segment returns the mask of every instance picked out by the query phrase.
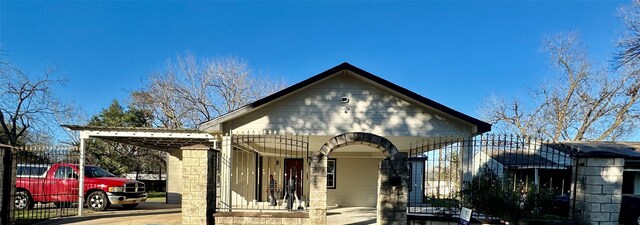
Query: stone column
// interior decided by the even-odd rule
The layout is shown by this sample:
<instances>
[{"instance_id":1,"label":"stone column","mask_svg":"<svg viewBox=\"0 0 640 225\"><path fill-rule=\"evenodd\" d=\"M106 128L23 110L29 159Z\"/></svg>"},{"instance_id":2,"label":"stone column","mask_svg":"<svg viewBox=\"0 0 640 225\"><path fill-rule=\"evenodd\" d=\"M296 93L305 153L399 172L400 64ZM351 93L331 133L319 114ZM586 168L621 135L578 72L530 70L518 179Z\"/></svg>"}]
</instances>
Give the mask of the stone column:
<instances>
[{"instance_id":1,"label":"stone column","mask_svg":"<svg viewBox=\"0 0 640 225\"><path fill-rule=\"evenodd\" d=\"M398 152L389 159L381 160L380 165L378 183L377 217L377 224L382 225L407 225L407 220L408 192L409 178L409 174L407 153L402 153Z\"/></svg>"},{"instance_id":2,"label":"stone column","mask_svg":"<svg viewBox=\"0 0 640 225\"><path fill-rule=\"evenodd\" d=\"M207 195L209 194L207 189L208 163L208 154L209 146L201 145L185 146L181 148L183 161L182 168L182 224L185 225L192 224L196 225L207 224Z\"/></svg>"},{"instance_id":3,"label":"stone column","mask_svg":"<svg viewBox=\"0 0 640 225\"><path fill-rule=\"evenodd\" d=\"M326 186L327 180L326 176L327 170L327 156L323 154L317 154L313 156L310 165L310 196L309 215L309 219L310 225L327 225L326 214L326 197L327 191Z\"/></svg>"},{"instance_id":4,"label":"stone column","mask_svg":"<svg viewBox=\"0 0 640 225\"><path fill-rule=\"evenodd\" d=\"M576 193L576 208L575 215L577 221L583 224L596 225L617 225L620 211L622 194L622 182L623 176L624 158L579 158L578 161Z\"/></svg>"},{"instance_id":5,"label":"stone column","mask_svg":"<svg viewBox=\"0 0 640 225\"><path fill-rule=\"evenodd\" d=\"M166 204L180 204L182 201L182 150L179 149L170 151L166 156L167 170L167 179L166 186L167 190L166 197Z\"/></svg>"}]
</instances>

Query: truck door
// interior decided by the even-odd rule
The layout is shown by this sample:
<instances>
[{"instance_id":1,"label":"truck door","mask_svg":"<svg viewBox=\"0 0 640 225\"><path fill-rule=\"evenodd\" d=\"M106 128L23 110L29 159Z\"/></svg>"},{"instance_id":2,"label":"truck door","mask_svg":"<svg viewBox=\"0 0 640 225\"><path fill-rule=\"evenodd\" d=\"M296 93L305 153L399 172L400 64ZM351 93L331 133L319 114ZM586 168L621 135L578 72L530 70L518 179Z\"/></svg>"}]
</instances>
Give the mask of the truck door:
<instances>
[{"instance_id":1,"label":"truck door","mask_svg":"<svg viewBox=\"0 0 640 225\"><path fill-rule=\"evenodd\" d=\"M52 177L47 181L51 182L47 185L47 189L49 189L49 194L51 201L58 202L72 202L77 201L78 193L78 177L74 169L69 166L58 166L58 167Z\"/></svg>"}]
</instances>

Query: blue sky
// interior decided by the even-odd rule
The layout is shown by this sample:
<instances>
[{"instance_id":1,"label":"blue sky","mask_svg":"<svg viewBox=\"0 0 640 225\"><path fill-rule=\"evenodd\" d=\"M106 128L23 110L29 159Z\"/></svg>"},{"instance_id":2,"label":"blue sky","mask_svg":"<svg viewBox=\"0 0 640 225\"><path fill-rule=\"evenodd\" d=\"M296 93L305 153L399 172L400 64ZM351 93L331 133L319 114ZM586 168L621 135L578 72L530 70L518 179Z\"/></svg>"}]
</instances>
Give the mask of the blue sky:
<instances>
[{"instance_id":1,"label":"blue sky","mask_svg":"<svg viewBox=\"0 0 640 225\"><path fill-rule=\"evenodd\" d=\"M503 96L524 96L528 88L533 88L549 73L548 61L540 46L545 37L568 31L578 31L593 60L606 66L617 39L624 30L617 13L618 7L628 3L619 1L467 2L280 2L141 1L137 2L116 1L86 2L82 1L44 2L0 1L0 46L7 59L36 77L46 68L55 67L59 69L57 76L68 78L66 85L57 88L57 94L63 99L73 101L90 115L97 113L114 99L125 100L130 90L139 89L147 73L164 70L166 60L188 51L199 57L236 56L245 59L256 74L274 77L284 77L291 85L343 62L347 62L469 115L479 117L483 101L492 94Z\"/></svg>"}]
</instances>

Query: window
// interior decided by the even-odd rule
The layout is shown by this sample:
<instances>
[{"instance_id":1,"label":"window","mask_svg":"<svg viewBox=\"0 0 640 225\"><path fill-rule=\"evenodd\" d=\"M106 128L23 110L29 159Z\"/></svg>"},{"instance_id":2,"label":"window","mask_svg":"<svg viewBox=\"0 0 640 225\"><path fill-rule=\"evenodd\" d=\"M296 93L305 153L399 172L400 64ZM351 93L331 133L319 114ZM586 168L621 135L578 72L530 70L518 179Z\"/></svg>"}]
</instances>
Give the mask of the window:
<instances>
[{"instance_id":1,"label":"window","mask_svg":"<svg viewBox=\"0 0 640 225\"><path fill-rule=\"evenodd\" d=\"M335 189L336 187L336 159L328 159L327 162L327 188L330 189Z\"/></svg>"},{"instance_id":2,"label":"window","mask_svg":"<svg viewBox=\"0 0 640 225\"><path fill-rule=\"evenodd\" d=\"M56 178L63 179L67 179L75 177L72 175L75 173L71 167L65 166L61 166L57 168L57 169L54 176Z\"/></svg>"},{"instance_id":3,"label":"window","mask_svg":"<svg viewBox=\"0 0 640 225\"><path fill-rule=\"evenodd\" d=\"M45 177L47 171L49 167L48 165L38 164L18 164L16 173L17 177Z\"/></svg>"},{"instance_id":4,"label":"window","mask_svg":"<svg viewBox=\"0 0 640 225\"><path fill-rule=\"evenodd\" d=\"M636 171L635 169L625 169L623 176L622 194L625 194L640 195L640 170Z\"/></svg>"},{"instance_id":5,"label":"window","mask_svg":"<svg viewBox=\"0 0 640 225\"><path fill-rule=\"evenodd\" d=\"M91 166L85 166L85 176L90 178L105 177L114 177L116 176L107 171L99 167Z\"/></svg>"}]
</instances>

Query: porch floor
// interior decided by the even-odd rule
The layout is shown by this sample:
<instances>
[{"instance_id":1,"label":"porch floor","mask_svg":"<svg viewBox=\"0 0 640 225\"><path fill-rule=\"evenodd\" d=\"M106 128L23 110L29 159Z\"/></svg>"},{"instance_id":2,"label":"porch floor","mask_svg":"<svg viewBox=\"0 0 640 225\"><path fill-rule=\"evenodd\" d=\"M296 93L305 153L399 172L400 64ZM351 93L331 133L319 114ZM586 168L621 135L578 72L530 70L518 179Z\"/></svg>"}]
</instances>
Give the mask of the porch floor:
<instances>
[{"instance_id":1,"label":"porch floor","mask_svg":"<svg viewBox=\"0 0 640 225\"><path fill-rule=\"evenodd\" d=\"M338 207L336 208L328 208L327 213L327 224L355 225L376 225L376 207Z\"/></svg>"}]
</instances>

